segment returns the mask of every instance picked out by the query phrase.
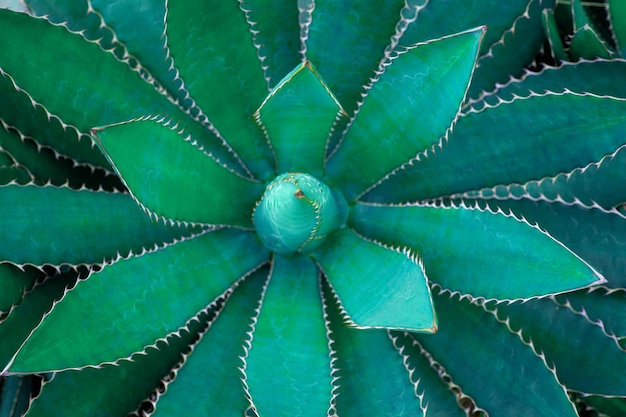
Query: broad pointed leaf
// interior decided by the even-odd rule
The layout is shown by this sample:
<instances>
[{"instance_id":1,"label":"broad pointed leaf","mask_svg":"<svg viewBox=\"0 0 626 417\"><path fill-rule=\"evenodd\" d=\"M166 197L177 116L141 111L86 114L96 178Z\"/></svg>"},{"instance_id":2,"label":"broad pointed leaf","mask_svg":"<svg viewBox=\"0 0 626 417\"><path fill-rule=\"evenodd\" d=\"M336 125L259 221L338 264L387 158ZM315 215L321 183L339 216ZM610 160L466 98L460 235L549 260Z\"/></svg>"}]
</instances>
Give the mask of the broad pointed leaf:
<instances>
[{"instance_id":1,"label":"broad pointed leaf","mask_svg":"<svg viewBox=\"0 0 626 417\"><path fill-rule=\"evenodd\" d=\"M275 152L279 172L304 172L319 177L323 175L325 148L328 134L335 120L343 110L316 70L312 66L310 62L306 62L299 65L280 82L262 104L255 114L260 125L265 131Z\"/></svg>"},{"instance_id":2,"label":"broad pointed leaf","mask_svg":"<svg viewBox=\"0 0 626 417\"><path fill-rule=\"evenodd\" d=\"M514 217L464 206L452 208L431 206L377 206L358 204L353 211L352 223L358 232L392 246L405 246L416 252L423 260L426 272L431 280L451 290L481 298L507 300L533 297L573 290L604 281L595 271L564 246L536 228Z\"/></svg>"},{"instance_id":3,"label":"broad pointed leaf","mask_svg":"<svg viewBox=\"0 0 626 417\"><path fill-rule=\"evenodd\" d=\"M457 113L464 98L471 76L483 29L476 29L468 32L413 46L400 54L392 60L378 79L374 80L365 98L337 152L329 160L327 166L329 181L343 190L346 199L351 200L384 176L419 153L437 143L446 132Z\"/></svg>"},{"instance_id":4,"label":"broad pointed leaf","mask_svg":"<svg viewBox=\"0 0 626 417\"><path fill-rule=\"evenodd\" d=\"M494 316L468 301L445 291L435 290L433 294L440 321L440 329L435 335L412 335L422 347L448 371L455 383L462 387L464 393L474 399L479 407L486 410L491 416L514 417L522 415L577 417L573 404L569 401L565 387L561 385L545 360L528 345L522 342L517 335L509 331L506 323L497 321Z\"/></svg>"},{"instance_id":5,"label":"broad pointed leaf","mask_svg":"<svg viewBox=\"0 0 626 417\"><path fill-rule=\"evenodd\" d=\"M437 330L437 321L430 297L426 276L419 261L408 251L402 251L381 246L358 235L352 230L345 228L339 230L313 255L320 264L339 300L346 316L344 317L351 325L366 328L383 328L406 329L431 333Z\"/></svg>"},{"instance_id":6,"label":"broad pointed leaf","mask_svg":"<svg viewBox=\"0 0 626 417\"><path fill-rule=\"evenodd\" d=\"M602 98L591 95L566 93L543 95L501 103L497 106L470 113L459 119L448 142L441 148L421 156L413 165L401 170L363 197L364 201L391 202L415 201L502 184L523 182L569 171L599 160L626 143L626 99ZM593 136L593 147L588 141Z\"/></svg>"},{"instance_id":7,"label":"broad pointed leaf","mask_svg":"<svg viewBox=\"0 0 626 417\"><path fill-rule=\"evenodd\" d=\"M366 330L349 328L343 322L340 308L329 287L324 285L325 312L328 316L333 355L334 381L337 386L334 404L337 414L345 417L376 416L396 417L403 415L419 416L425 414L422 405L415 392L415 388L403 363L403 358L394 347L385 330L379 329L370 329Z\"/></svg>"},{"instance_id":8,"label":"broad pointed leaf","mask_svg":"<svg viewBox=\"0 0 626 417\"><path fill-rule=\"evenodd\" d=\"M244 370L251 403L261 416L318 416L327 414L330 404L332 387L329 348L320 292L319 271L311 260L303 257L287 259L275 255L269 282L263 295L250 339L250 345ZM280 378L276 379L276 372L280 372Z\"/></svg>"},{"instance_id":9,"label":"broad pointed leaf","mask_svg":"<svg viewBox=\"0 0 626 417\"><path fill-rule=\"evenodd\" d=\"M211 224L224 224L244 226L250 226L252 209L263 190L262 185L241 177L222 165L210 155L199 148L192 138L159 120L148 119L129 122L100 129L94 130L98 143L116 171L138 201L156 214L173 220Z\"/></svg>"},{"instance_id":10,"label":"broad pointed leaf","mask_svg":"<svg viewBox=\"0 0 626 417\"><path fill-rule=\"evenodd\" d=\"M181 327L214 299L222 294L239 278L266 260L268 253L256 243L256 238L252 233L235 230L218 230L139 256L116 262L78 284L57 304L30 336L5 371L12 372L37 372L95 365L128 357Z\"/></svg>"},{"instance_id":11,"label":"broad pointed leaf","mask_svg":"<svg viewBox=\"0 0 626 417\"><path fill-rule=\"evenodd\" d=\"M518 332L525 341L532 341L536 349L544 354L547 362L554 364L557 376L569 389L588 394L598 394L614 396L626 396L626 378L622 369L626 369L626 352L620 348L615 340L607 336L599 325L590 323L584 315L576 314L567 308L558 306L550 299L540 299L521 304L503 305L498 307L497 314L501 320L507 320L512 330Z\"/></svg>"},{"instance_id":12,"label":"broad pointed leaf","mask_svg":"<svg viewBox=\"0 0 626 417\"><path fill-rule=\"evenodd\" d=\"M262 288L268 277L268 268L262 268L247 278L233 291L222 310L210 325L209 329L193 347L192 351L176 374L175 379L168 385L166 393L158 399L153 417L200 414L207 415L242 416L249 404L245 396L239 370L243 364L241 359L244 353L244 341L262 292Z\"/></svg>"},{"instance_id":13,"label":"broad pointed leaf","mask_svg":"<svg viewBox=\"0 0 626 417\"><path fill-rule=\"evenodd\" d=\"M120 193L95 192L86 190L77 191L67 188L8 185L0 188L0 198L3 203L0 207L0 222L3 233L3 243L0 249L0 261L7 261L17 264L43 265L80 264L94 264L113 259L120 255L125 257L131 252L139 253L144 249L169 242L194 232L194 228L185 228L178 226L166 226L162 222L154 223L136 204L129 195Z\"/></svg>"},{"instance_id":14,"label":"broad pointed leaf","mask_svg":"<svg viewBox=\"0 0 626 417\"><path fill-rule=\"evenodd\" d=\"M357 2L341 2L325 0L315 0L312 19L308 28L308 37L303 40L306 56L319 70L348 113L352 115L361 99L361 93L384 59L385 54L390 52L389 48L397 29L396 25L400 19L403 2L398 0L373 0ZM349 59L337 59L342 56Z\"/></svg>"},{"instance_id":15,"label":"broad pointed leaf","mask_svg":"<svg viewBox=\"0 0 626 417\"><path fill-rule=\"evenodd\" d=\"M201 0L167 0L166 5L166 28L167 44L172 54L174 65L178 70L186 87L198 105L214 126L241 157L252 173L263 179L270 178L274 170L272 157L261 131L254 123L252 115L268 93L268 85L262 70L262 62L258 59L252 32L245 11L241 9L238 1L208 3Z\"/></svg>"},{"instance_id":16,"label":"broad pointed leaf","mask_svg":"<svg viewBox=\"0 0 626 417\"><path fill-rule=\"evenodd\" d=\"M489 201L480 204L487 204L494 210L500 208L506 211L510 210L520 216L524 217L531 223L537 223L551 235L587 262L604 277L608 280L607 286L615 288L626 288L626 259L623 255L626 250L626 219L621 215L614 212L607 213L601 210L541 201L536 202L528 199L516 200L510 199L505 201Z\"/></svg>"},{"instance_id":17,"label":"broad pointed leaf","mask_svg":"<svg viewBox=\"0 0 626 417\"><path fill-rule=\"evenodd\" d=\"M585 59L592 59L601 58L608 59L612 57L613 53L609 45L603 41L597 31L588 25L583 27L575 33L569 46L570 57L574 60Z\"/></svg>"}]
</instances>

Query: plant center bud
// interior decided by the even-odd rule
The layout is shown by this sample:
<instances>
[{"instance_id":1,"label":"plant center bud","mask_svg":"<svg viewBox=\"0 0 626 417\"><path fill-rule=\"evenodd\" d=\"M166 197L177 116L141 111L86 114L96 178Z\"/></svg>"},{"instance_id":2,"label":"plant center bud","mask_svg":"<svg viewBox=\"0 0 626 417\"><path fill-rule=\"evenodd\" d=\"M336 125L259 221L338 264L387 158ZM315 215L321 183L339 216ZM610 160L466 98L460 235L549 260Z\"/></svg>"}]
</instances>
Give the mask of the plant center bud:
<instances>
[{"instance_id":1,"label":"plant center bud","mask_svg":"<svg viewBox=\"0 0 626 417\"><path fill-rule=\"evenodd\" d=\"M310 175L301 173L286 173L278 176L268 184L264 193L254 212L253 217L254 224L259 237L265 246L274 252L285 255L300 252L307 252L318 246L330 232L344 225L347 217L347 205L344 199L338 192L331 190L328 186Z\"/></svg>"}]
</instances>

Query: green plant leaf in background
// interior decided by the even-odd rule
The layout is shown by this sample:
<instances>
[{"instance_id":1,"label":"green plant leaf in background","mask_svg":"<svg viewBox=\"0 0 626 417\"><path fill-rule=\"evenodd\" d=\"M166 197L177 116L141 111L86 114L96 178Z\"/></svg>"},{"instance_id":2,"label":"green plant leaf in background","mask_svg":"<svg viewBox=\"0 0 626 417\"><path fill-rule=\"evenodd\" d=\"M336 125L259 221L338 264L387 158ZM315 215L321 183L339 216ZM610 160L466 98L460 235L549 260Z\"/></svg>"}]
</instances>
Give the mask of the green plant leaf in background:
<instances>
[{"instance_id":1,"label":"green plant leaf in background","mask_svg":"<svg viewBox=\"0 0 626 417\"><path fill-rule=\"evenodd\" d=\"M0 370L0 416L94 415L359 416L572 416L603 415L619 417L626 397L623 309L625 298L626 196L617 185L624 176L623 151L626 141L624 62L613 57L623 49L623 8L618 2L492 1L426 0L353 2L322 0L161 1L29 0L26 14L0 10L0 227ZM602 44L611 60L584 61ZM544 40L553 50L540 51Z\"/></svg>"}]
</instances>

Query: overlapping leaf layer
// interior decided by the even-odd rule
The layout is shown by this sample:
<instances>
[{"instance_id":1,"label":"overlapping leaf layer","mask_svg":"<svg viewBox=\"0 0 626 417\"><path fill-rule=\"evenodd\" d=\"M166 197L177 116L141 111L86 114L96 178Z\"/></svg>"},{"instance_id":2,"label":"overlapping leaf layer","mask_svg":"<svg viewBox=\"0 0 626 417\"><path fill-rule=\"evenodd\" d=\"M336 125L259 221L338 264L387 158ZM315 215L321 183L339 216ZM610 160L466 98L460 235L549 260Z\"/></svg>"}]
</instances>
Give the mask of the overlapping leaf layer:
<instances>
[{"instance_id":1,"label":"overlapping leaf layer","mask_svg":"<svg viewBox=\"0 0 626 417\"><path fill-rule=\"evenodd\" d=\"M553 0L513 0L496 4L486 0L328 1L243 0L237 1L125 0L28 0L29 14L0 10L0 228L4 242L0 249L0 416L238 415L279 416L450 416L486 413L491 416L620 416L626 406L625 297L626 193L619 183L626 177L623 150L626 145L626 73L624 60L597 60L527 72L545 38L549 39L554 62L624 54L626 9L619 0L606 0L605 20L593 18L589 4L573 0L568 10L575 36L560 45ZM285 200L263 209L286 234L306 223L305 249L273 254L256 234L254 213L266 188L277 175L294 171L318 178L341 204L340 216L330 222L314 193L294 182ZM264 239L272 239L272 228L263 228Z\"/></svg>"}]
</instances>

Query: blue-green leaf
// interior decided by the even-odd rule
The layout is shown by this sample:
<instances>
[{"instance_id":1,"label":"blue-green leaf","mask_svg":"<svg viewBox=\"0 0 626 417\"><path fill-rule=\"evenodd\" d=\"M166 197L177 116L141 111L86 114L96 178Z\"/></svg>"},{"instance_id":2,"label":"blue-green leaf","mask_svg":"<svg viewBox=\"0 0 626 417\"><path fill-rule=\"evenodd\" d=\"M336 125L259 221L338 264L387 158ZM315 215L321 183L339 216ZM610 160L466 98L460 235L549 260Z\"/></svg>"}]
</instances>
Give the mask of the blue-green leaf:
<instances>
[{"instance_id":1,"label":"blue-green leaf","mask_svg":"<svg viewBox=\"0 0 626 417\"><path fill-rule=\"evenodd\" d=\"M352 200L387 174L419 153L439 142L440 138L450 126L460 108L470 80L477 52L484 29L480 28L463 33L413 46L401 52L388 63L384 72L373 80L362 105L351 122L345 137L327 164L328 181L332 185L342 189L347 200Z\"/></svg>"},{"instance_id":2,"label":"blue-green leaf","mask_svg":"<svg viewBox=\"0 0 626 417\"><path fill-rule=\"evenodd\" d=\"M337 230L318 251L313 253L314 258L319 262L341 304L345 319L350 325L365 328L377 328L410 329L411 331L434 332L437 328L436 316L431 302L427 279L420 262L411 251L386 247L366 239L348 228ZM379 295L372 298L372 294Z\"/></svg>"},{"instance_id":3,"label":"blue-green leaf","mask_svg":"<svg viewBox=\"0 0 626 417\"><path fill-rule=\"evenodd\" d=\"M302 257L288 259L275 255L269 281L263 295L250 337L245 369L245 380L253 408L262 416L309 416L314 417L327 414L330 405L332 385L329 346L320 293L319 271L310 259ZM280 378L275 377L278 370Z\"/></svg>"},{"instance_id":4,"label":"blue-green leaf","mask_svg":"<svg viewBox=\"0 0 626 417\"><path fill-rule=\"evenodd\" d=\"M431 280L451 290L481 298L507 300L540 296L568 291L604 281L595 271L564 246L541 231L514 217L466 206L449 208L441 206L381 206L357 204L353 210L351 222L358 232L389 245L409 247L423 259L425 270Z\"/></svg>"}]
</instances>

